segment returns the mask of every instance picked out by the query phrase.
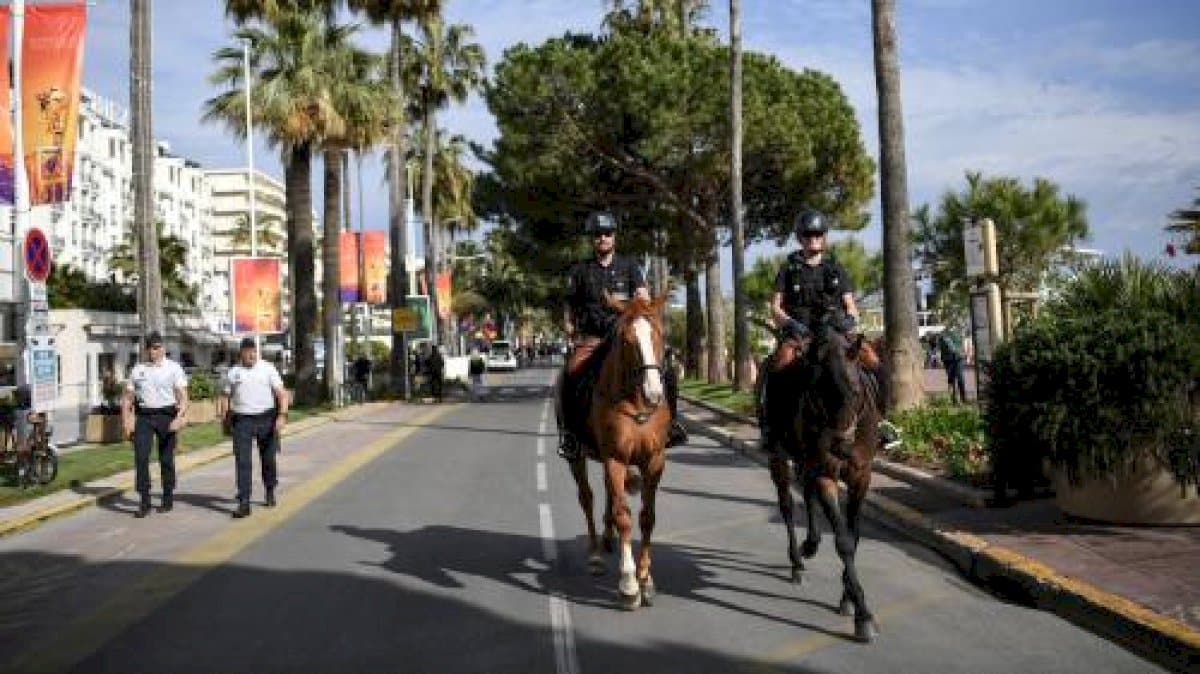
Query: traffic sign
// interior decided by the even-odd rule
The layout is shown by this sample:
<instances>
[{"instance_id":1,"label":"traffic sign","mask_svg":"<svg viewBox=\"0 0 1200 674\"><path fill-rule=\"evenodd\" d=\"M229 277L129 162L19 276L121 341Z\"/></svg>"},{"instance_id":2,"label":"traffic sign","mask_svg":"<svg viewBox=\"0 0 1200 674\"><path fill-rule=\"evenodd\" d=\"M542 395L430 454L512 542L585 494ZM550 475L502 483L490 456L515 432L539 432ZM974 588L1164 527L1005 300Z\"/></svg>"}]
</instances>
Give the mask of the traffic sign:
<instances>
[{"instance_id":1,"label":"traffic sign","mask_svg":"<svg viewBox=\"0 0 1200 674\"><path fill-rule=\"evenodd\" d=\"M26 278L31 281L41 283L46 281L50 275L52 256L49 241L43 232L37 228L31 228L26 235L23 248Z\"/></svg>"},{"instance_id":2,"label":"traffic sign","mask_svg":"<svg viewBox=\"0 0 1200 674\"><path fill-rule=\"evenodd\" d=\"M58 356L54 338L47 336L32 336L28 338L29 375L32 407L35 412L51 412L55 406L58 393Z\"/></svg>"},{"instance_id":3,"label":"traffic sign","mask_svg":"<svg viewBox=\"0 0 1200 674\"><path fill-rule=\"evenodd\" d=\"M402 307L393 309L393 331L397 333L416 331L420 325L420 317L416 309L409 307Z\"/></svg>"}]
</instances>

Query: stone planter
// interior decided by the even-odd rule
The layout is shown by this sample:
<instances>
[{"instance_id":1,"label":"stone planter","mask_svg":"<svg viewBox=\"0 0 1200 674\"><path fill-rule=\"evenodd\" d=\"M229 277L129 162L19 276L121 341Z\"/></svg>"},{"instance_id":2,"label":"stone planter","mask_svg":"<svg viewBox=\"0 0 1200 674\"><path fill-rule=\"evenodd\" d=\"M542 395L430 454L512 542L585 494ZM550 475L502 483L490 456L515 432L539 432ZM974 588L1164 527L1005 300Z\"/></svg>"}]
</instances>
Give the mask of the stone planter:
<instances>
[{"instance_id":1,"label":"stone planter","mask_svg":"<svg viewBox=\"0 0 1200 674\"><path fill-rule=\"evenodd\" d=\"M1159 525L1200 525L1200 496L1194 486L1183 492L1169 470L1150 457L1140 461L1132 473L1117 479L1088 480L1077 486L1069 484L1064 470L1048 470L1054 484L1057 504L1067 514L1085 519L1122 524Z\"/></svg>"},{"instance_id":2,"label":"stone planter","mask_svg":"<svg viewBox=\"0 0 1200 674\"><path fill-rule=\"evenodd\" d=\"M108 414L90 413L86 420L84 438L87 443L115 443L123 440L123 433L122 418L120 414Z\"/></svg>"},{"instance_id":3,"label":"stone planter","mask_svg":"<svg viewBox=\"0 0 1200 674\"><path fill-rule=\"evenodd\" d=\"M216 402L213 400L194 400L190 402L187 414L187 420L189 424L207 423L216 420Z\"/></svg>"}]
</instances>

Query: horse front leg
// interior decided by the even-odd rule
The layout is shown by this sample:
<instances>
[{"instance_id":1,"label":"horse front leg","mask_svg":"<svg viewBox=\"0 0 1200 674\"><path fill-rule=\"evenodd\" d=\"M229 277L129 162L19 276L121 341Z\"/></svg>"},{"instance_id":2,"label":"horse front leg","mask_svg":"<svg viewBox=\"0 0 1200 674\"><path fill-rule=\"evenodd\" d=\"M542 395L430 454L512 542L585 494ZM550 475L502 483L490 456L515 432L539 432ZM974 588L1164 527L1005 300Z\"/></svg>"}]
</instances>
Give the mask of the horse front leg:
<instances>
[{"instance_id":1,"label":"horse front leg","mask_svg":"<svg viewBox=\"0 0 1200 674\"><path fill-rule=\"evenodd\" d=\"M625 483L628 467L615 459L610 458L605 460L606 486L612 506L611 518L619 536L620 546L620 577L618 588L623 608L630 610L636 609L640 604L641 595L636 576L636 567L632 550L632 518L625 494Z\"/></svg>"},{"instance_id":2,"label":"horse front leg","mask_svg":"<svg viewBox=\"0 0 1200 674\"><path fill-rule=\"evenodd\" d=\"M584 514L588 533L588 558L587 565L589 572L593 575L603 575L606 570L606 564L600 553L594 514L594 495L590 485L587 470L586 459L582 457L570 463L571 473L577 485L579 503Z\"/></svg>"},{"instance_id":3,"label":"horse front leg","mask_svg":"<svg viewBox=\"0 0 1200 674\"><path fill-rule=\"evenodd\" d=\"M788 540L788 555L791 562L791 582L798 585L801 581L801 572L805 568L799 555L795 532L795 519L794 515L795 501L791 490L790 469L787 458L777 455L772 455L769 462L769 468L772 480L776 486L778 506L783 519Z\"/></svg>"},{"instance_id":4,"label":"horse front leg","mask_svg":"<svg viewBox=\"0 0 1200 674\"><path fill-rule=\"evenodd\" d=\"M853 539L855 556L860 539L860 530L862 506L865 500L868 486L861 480L849 480L846 513L847 524ZM850 615L853 604L850 594L844 590L842 598L839 604L839 613L843 615ZM866 481L869 482L869 474Z\"/></svg>"},{"instance_id":5,"label":"horse front leg","mask_svg":"<svg viewBox=\"0 0 1200 674\"><path fill-rule=\"evenodd\" d=\"M807 526L806 537L801 549L803 558L810 559L816 555L821 541L821 532L820 523L817 514L817 500L816 496L817 482L817 476L815 467L807 467L797 465L797 478L801 484L806 513L806 520Z\"/></svg>"},{"instance_id":6,"label":"horse front leg","mask_svg":"<svg viewBox=\"0 0 1200 674\"><path fill-rule=\"evenodd\" d=\"M646 466L641 469L643 478L641 495L642 507L639 516L641 539L637 564L637 578L641 593L642 603L648 606L652 605L656 595L656 588L650 572L651 562L651 541L656 519L655 507L657 490L665 467L665 454L656 454Z\"/></svg>"},{"instance_id":7,"label":"horse front leg","mask_svg":"<svg viewBox=\"0 0 1200 674\"><path fill-rule=\"evenodd\" d=\"M873 616L867 607L863 590L857 576L855 565L855 538L847 519L842 514L838 501L838 486L836 480L822 477L816 491L824 512L834 531L836 550L844 565L843 580L844 594L848 596L855 609L855 638L862 642L871 642L879 631Z\"/></svg>"}]
</instances>

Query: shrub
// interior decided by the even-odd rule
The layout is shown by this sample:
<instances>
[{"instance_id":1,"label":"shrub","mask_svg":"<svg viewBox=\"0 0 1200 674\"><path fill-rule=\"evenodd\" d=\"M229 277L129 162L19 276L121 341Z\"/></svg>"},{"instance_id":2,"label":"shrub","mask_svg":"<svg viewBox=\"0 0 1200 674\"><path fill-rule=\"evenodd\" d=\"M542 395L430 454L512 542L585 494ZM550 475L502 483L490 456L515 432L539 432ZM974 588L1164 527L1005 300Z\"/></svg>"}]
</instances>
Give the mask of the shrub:
<instances>
[{"instance_id":1,"label":"shrub","mask_svg":"<svg viewBox=\"0 0 1200 674\"><path fill-rule=\"evenodd\" d=\"M989 474L989 462L984 448L985 440L984 425L978 408L971 406L960 406L940 401L928 405L892 414L892 421L902 429L904 442L901 446L888 452L888 459L937 467L953 477L979 483Z\"/></svg>"},{"instance_id":2,"label":"shrub","mask_svg":"<svg viewBox=\"0 0 1200 674\"><path fill-rule=\"evenodd\" d=\"M1014 485L1027 485L1040 471L1043 458L1064 470L1071 481L1119 475L1131 469L1147 451L1172 471L1182 487L1200 482L1200 443L1197 439L1197 383L1200 379L1200 324L1194 312L1199 305L1195 272L1177 272L1128 258L1083 271L1043 313L1040 319L1023 326L1011 341L996 349L986 415L993 462Z\"/></svg>"},{"instance_id":3,"label":"shrub","mask_svg":"<svg viewBox=\"0 0 1200 674\"><path fill-rule=\"evenodd\" d=\"M212 375L203 371L196 371L190 376L188 381L189 387L188 395L190 400L208 400L216 398L217 383Z\"/></svg>"}]
</instances>

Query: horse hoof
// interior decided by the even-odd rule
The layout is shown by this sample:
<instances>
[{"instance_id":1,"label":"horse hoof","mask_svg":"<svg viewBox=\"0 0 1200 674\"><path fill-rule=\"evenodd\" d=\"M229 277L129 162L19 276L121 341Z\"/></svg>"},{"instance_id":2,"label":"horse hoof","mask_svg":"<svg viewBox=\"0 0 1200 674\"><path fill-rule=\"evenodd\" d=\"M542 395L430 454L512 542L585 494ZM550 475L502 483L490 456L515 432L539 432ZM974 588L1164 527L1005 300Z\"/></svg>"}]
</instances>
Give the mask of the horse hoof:
<instances>
[{"instance_id":1,"label":"horse hoof","mask_svg":"<svg viewBox=\"0 0 1200 674\"><path fill-rule=\"evenodd\" d=\"M849 616L853 614L853 602L848 598L843 598L841 601L837 611L839 615L845 616Z\"/></svg>"},{"instance_id":2,"label":"horse hoof","mask_svg":"<svg viewBox=\"0 0 1200 674\"><path fill-rule=\"evenodd\" d=\"M866 619L855 619L855 639L862 643L870 643L879 635L879 627L871 617Z\"/></svg>"},{"instance_id":3,"label":"horse hoof","mask_svg":"<svg viewBox=\"0 0 1200 674\"><path fill-rule=\"evenodd\" d=\"M805 540L801 547L801 554L803 558L810 559L815 556L818 550L820 541L818 540Z\"/></svg>"},{"instance_id":4,"label":"horse hoof","mask_svg":"<svg viewBox=\"0 0 1200 674\"><path fill-rule=\"evenodd\" d=\"M641 604L642 598L642 594L640 591L630 595L620 594L620 600L622 609L629 611L636 610Z\"/></svg>"},{"instance_id":5,"label":"horse hoof","mask_svg":"<svg viewBox=\"0 0 1200 674\"><path fill-rule=\"evenodd\" d=\"M791 583L798 586L802 583L802 567L793 567L791 575Z\"/></svg>"},{"instance_id":6,"label":"horse hoof","mask_svg":"<svg viewBox=\"0 0 1200 674\"><path fill-rule=\"evenodd\" d=\"M606 564L603 558L598 554L593 554L588 558L587 566L589 573L594 576L603 576L606 572Z\"/></svg>"},{"instance_id":7,"label":"horse hoof","mask_svg":"<svg viewBox=\"0 0 1200 674\"><path fill-rule=\"evenodd\" d=\"M656 598L656 588L653 580L649 576L645 580L640 581L641 599L642 604L648 607L653 605L653 603Z\"/></svg>"}]
</instances>

